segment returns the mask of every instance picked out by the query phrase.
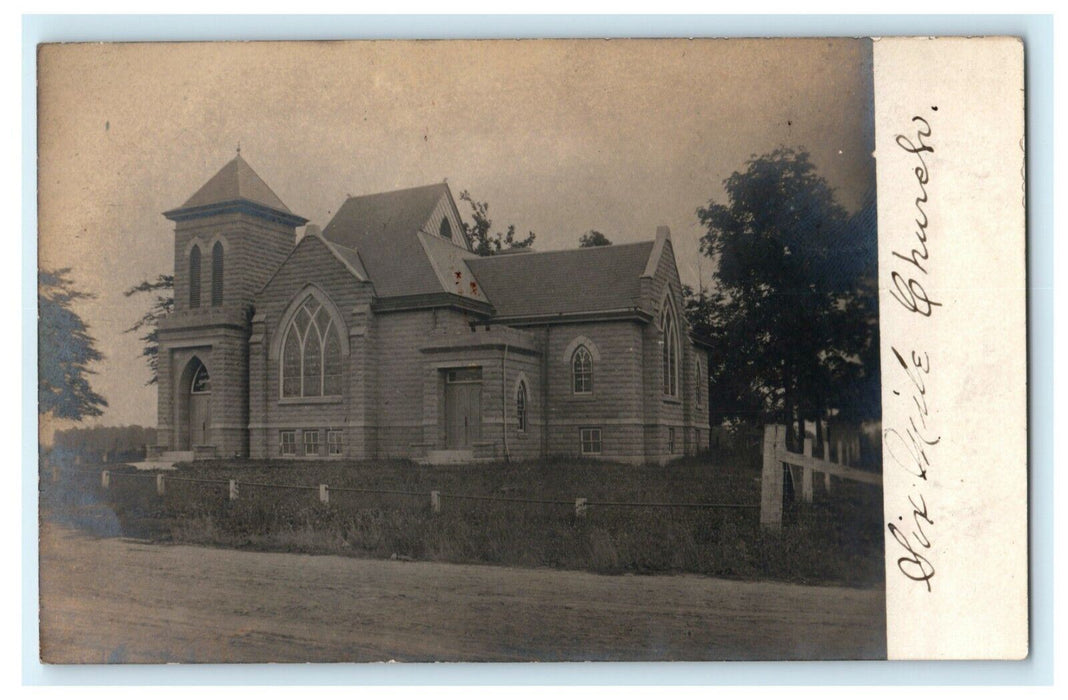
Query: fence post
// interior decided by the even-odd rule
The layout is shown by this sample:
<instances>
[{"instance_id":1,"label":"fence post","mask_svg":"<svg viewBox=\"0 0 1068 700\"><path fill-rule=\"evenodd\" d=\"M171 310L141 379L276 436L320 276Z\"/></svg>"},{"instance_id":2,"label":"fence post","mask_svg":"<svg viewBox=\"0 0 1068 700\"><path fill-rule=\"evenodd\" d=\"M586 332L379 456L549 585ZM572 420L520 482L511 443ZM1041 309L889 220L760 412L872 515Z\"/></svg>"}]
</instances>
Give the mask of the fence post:
<instances>
[{"instance_id":1,"label":"fence post","mask_svg":"<svg viewBox=\"0 0 1068 700\"><path fill-rule=\"evenodd\" d=\"M813 439L805 437L803 442L804 454L802 469L802 498L804 502L809 503L813 502Z\"/></svg>"},{"instance_id":2,"label":"fence post","mask_svg":"<svg viewBox=\"0 0 1068 700\"><path fill-rule=\"evenodd\" d=\"M238 499L239 494L238 483L236 480L231 479L229 482L229 500L233 501Z\"/></svg>"},{"instance_id":3,"label":"fence post","mask_svg":"<svg viewBox=\"0 0 1068 700\"><path fill-rule=\"evenodd\" d=\"M156 485L157 495L162 496L166 493L165 492L164 475L159 473L156 477Z\"/></svg>"},{"instance_id":4,"label":"fence post","mask_svg":"<svg viewBox=\"0 0 1068 700\"><path fill-rule=\"evenodd\" d=\"M107 489L110 487L110 473L107 469L101 472L101 482L102 488Z\"/></svg>"},{"instance_id":5,"label":"fence post","mask_svg":"<svg viewBox=\"0 0 1068 700\"><path fill-rule=\"evenodd\" d=\"M779 426L773 425L766 425L764 431L760 522L763 527L777 532L781 529L782 517L783 479L781 463L777 458Z\"/></svg>"},{"instance_id":6,"label":"fence post","mask_svg":"<svg viewBox=\"0 0 1068 700\"><path fill-rule=\"evenodd\" d=\"M327 484L319 484L319 499L321 503L325 504L329 504L329 492Z\"/></svg>"},{"instance_id":7,"label":"fence post","mask_svg":"<svg viewBox=\"0 0 1068 700\"><path fill-rule=\"evenodd\" d=\"M576 517L585 517L587 513L587 498L577 498L575 502L575 513Z\"/></svg>"},{"instance_id":8,"label":"fence post","mask_svg":"<svg viewBox=\"0 0 1068 700\"><path fill-rule=\"evenodd\" d=\"M431 509L433 513L440 513L441 510L440 493L439 491L430 491L430 501Z\"/></svg>"},{"instance_id":9,"label":"fence post","mask_svg":"<svg viewBox=\"0 0 1068 700\"><path fill-rule=\"evenodd\" d=\"M832 475L828 472L824 472L824 481L825 491L829 494L832 488Z\"/></svg>"}]
</instances>

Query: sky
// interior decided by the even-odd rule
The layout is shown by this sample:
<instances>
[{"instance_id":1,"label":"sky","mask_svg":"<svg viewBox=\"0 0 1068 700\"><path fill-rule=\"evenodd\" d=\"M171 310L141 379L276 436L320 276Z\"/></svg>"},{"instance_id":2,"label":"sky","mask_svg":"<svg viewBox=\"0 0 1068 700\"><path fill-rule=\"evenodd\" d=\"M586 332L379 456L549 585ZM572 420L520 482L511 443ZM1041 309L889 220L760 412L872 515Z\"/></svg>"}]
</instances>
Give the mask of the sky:
<instances>
[{"instance_id":1,"label":"sky","mask_svg":"<svg viewBox=\"0 0 1068 700\"><path fill-rule=\"evenodd\" d=\"M123 333L147 308L147 299L123 297L122 290L173 269L173 226L160 213L179 206L235 155L236 148L291 210L323 228L347 196L447 181L457 198L464 189L488 205L497 230L514 223L521 234L534 230L536 251L575 247L580 235L594 228L616 243L653 239L657 225L669 225L683 283L709 282L713 263L699 254L697 209L712 200L726 202L723 181L753 157L783 146L805 149L848 211L856 211L874 191L871 49L868 39L624 40L590 40L73 44L44 47L38 54L38 249L41 268L71 267L76 286L97 295L77 307L105 357L91 383L110 403L104 415L86 425L156 424L156 397L136 334Z\"/></svg>"}]
</instances>

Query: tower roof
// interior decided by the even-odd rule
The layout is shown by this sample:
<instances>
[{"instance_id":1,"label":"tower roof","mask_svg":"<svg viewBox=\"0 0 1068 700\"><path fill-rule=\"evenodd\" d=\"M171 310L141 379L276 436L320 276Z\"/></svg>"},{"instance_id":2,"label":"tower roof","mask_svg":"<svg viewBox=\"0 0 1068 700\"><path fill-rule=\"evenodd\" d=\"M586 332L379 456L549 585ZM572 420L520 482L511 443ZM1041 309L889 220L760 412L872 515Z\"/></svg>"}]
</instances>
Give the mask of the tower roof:
<instances>
[{"instance_id":1,"label":"tower roof","mask_svg":"<svg viewBox=\"0 0 1068 700\"><path fill-rule=\"evenodd\" d=\"M176 209L163 213L170 219L188 218L192 215L214 213L222 205L234 205L244 203L253 205L253 209L263 209L278 215L283 219L291 219L294 225L300 225L307 221L293 214L273 191L238 153L234 158L225 165L182 205Z\"/></svg>"}]
</instances>

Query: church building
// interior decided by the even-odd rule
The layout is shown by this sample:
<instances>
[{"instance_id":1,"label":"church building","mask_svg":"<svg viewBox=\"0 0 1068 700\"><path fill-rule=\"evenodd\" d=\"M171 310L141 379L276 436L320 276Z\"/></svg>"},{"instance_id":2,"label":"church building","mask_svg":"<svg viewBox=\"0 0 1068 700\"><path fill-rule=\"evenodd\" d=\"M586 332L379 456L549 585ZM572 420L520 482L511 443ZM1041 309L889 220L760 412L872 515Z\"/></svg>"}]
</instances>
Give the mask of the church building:
<instances>
[{"instance_id":1,"label":"church building","mask_svg":"<svg viewBox=\"0 0 1068 700\"><path fill-rule=\"evenodd\" d=\"M675 256L667 226L646 242L547 252L524 251L481 257L472 252L447 183L348 198L322 231L292 212L239 154L182 205L163 214L174 223L174 311L159 327L157 454L169 452L172 458L343 459L403 458L432 463L570 456L660 463L697 450L708 441L707 351L688 332Z\"/></svg>"}]
</instances>

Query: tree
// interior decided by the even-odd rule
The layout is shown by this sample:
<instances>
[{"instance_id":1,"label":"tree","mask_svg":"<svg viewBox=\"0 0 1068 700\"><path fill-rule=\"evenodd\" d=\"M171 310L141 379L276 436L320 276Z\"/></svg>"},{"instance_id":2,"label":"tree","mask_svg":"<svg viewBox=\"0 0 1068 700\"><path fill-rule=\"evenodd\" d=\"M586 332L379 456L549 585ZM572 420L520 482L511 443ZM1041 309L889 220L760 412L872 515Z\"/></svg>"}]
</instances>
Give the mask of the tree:
<instances>
[{"instance_id":1,"label":"tree","mask_svg":"<svg viewBox=\"0 0 1068 700\"><path fill-rule=\"evenodd\" d=\"M462 221L464 232L476 254L483 256L495 255L503 250L527 248L531 247L535 239L535 234L531 231L523 240L516 240L516 231L514 225L509 225L505 232L492 233L492 221L488 216L489 205L485 202L476 201L466 189L460 195L460 199L470 204L473 224Z\"/></svg>"},{"instance_id":2,"label":"tree","mask_svg":"<svg viewBox=\"0 0 1068 700\"><path fill-rule=\"evenodd\" d=\"M80 421L85 418L102 415L108 401L92 390L88 377L95 373L89 365L103 359L86 324L72 308L75 301L95 298L92 294L76 289L69 276L70 268L53 270L39 270L38 383L38 412L56 418Z\"/></svg>"},{"instance_id":3,"label":"tree","mask_svg":"<svg viewBox=\"0 0 1068 700\"><path fill-rule=\"evenodd\" d=\"M579 243L579 247L583 248L603 246L607 246L613 244L610 240L600 232L595 230L591 230L580 237Z\"/></svg>"},{"instance_id":4,"label":"tree","mask_svg":"<svg viewBox=\"0 0 1068 700\"><path fill-rule=\"evenodd\" d=\"M124 291L124 296L128 297L138 294L154 294L153 304L138 321L123 332L130 333L145 332L139 338L144 344L141 355L146 359L151 375L146 385L156 384L158 380L158 326L160 321L173 311L174 303L173 293L174 281L173 275L160 274L155 281L145 281Z\"/></svg>"},{"instance_id":5,"label":"tree","mask_svg":"<svg viewBox=\"0 0 1068 700\"><path fill-rule=\"evenodd\" d=\"M744 171L733 173L724 183L728 203L711 202L696 213L705 229L700 249L717 263L714 278L717 291L707 304L698 304L712 330L710 337L713 347L709 379L736 399L737 410L758 410L761 416L798 426L794 437L802 435L805 419L820 423L845 398L858 376L865 373L862 358L872 342L873 319L865 304L861 281L869 272L874 277L875 256L849 256L856 249L855 230L826 180L818 175L806 152L783 148L748 161Z\"/></svg>"}]
</instances>

